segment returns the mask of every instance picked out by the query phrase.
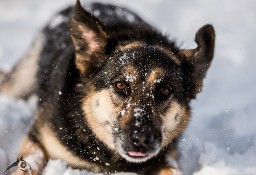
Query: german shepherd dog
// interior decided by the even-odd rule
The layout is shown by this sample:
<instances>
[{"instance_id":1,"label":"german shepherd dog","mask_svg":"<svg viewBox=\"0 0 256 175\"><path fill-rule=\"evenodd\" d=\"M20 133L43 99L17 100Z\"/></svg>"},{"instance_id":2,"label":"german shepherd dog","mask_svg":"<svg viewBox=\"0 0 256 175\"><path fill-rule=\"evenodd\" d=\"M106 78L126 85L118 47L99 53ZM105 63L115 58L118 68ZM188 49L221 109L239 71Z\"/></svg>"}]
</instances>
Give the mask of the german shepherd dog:
<instances>
[{"instance_id":1,"label":"german shepherd dog","mask_svg":"<svg viewBox=\"0 0 256 175\"><path fill-rule=\"evenodd\" d=\"M210 25L206 25L199 29L195 37L197 48L188 50L181 50L171 40L131 11L116 6L97 3L92 3L88 11L83 8L78 0L74 9L68 8L62 11L46 26L41 34L34 43L32 49L1 85L1 92L15 96L36 94L38 98L38 105L34 122L22 144L19 155L31 165L33 175L40 174L49 159L59 159L65 161L69 167L84 169L94 172L108 173L121 172L131 172L144 175L173 174L176 170L167 163L166 159L176 151L177 141L189 122L191 117L190 103L202 89L203 82L214 55L215 35L214 28ZM17 169L14 174L22 173Z\"/></svg>"}]
</instances>

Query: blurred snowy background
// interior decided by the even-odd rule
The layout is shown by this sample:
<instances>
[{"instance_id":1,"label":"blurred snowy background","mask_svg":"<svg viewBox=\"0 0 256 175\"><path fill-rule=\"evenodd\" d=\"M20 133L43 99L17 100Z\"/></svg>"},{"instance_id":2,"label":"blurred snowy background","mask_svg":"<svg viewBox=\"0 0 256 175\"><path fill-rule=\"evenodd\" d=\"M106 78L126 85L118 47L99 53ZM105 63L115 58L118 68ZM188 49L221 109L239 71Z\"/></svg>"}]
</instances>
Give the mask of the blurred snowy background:
<instances>
[{"instance_id":1,"label":"blurred snowy background","mask_svg":"<svg viewBox=\"0 0 256 175\"><path fill-rule=\"evenodd\" d=\"M127 7L135 11L147 21L158 27L162 31L177 39L182 48L195 48L194 38L196 31L205 24L209 23L214 25L217 37L215 57L206 79L203 91L192 104L193 110L193 118L180 143L179 150L181 154L181 165L185 175L256 175L256 68L256 0L225 0L221 1L211 0L185 0L181 1L167 0L108 0L98 0L102 2L109 2ZM52 15L62 8L75 3L75 0L0 0L0 71L9 72L15 63L20 59L31 43L32 39L49 20ZM32 118L33 108L33 102L27 102L10 98L0 94L0 175L12 163L16 160L16 153L22 137L27 130ZM48 166L48 175L54 169L53 173L69 175L83 173L71 169L65 170L65 165L58 162L51 162L51 166Z\"/></svg>"}]
</instances>

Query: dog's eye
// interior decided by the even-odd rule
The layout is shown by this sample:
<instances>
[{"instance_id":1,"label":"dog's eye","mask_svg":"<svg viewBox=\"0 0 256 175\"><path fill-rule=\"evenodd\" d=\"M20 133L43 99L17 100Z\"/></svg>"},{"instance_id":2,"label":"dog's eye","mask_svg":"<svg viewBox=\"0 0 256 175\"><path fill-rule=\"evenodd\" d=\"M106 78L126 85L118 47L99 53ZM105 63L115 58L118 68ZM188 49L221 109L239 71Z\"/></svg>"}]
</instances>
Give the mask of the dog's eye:
<instances>
[{"instance_id":1,"label":"dog's eye","mask_svg":"<svg viewBox=\"0 0 256 175\"><path fill-rule=\"evenodd\" d=\"M121 90L125 90L126 86L126 83L122 82L116 82L115 85L116 89Z\"/></svg>"},{"instance_id":2,"label":"dog's eye","mask_svg":"<svg viewBox=\"0 0 256 175\"><path fill-rule=\"evenodd\" d=\"M162 86L158 86L156 89L156 93L155 97L156 95L156 100L163 101L167 99L168 99L168 98L171 94L171 90L169 86L165 85L160 85Z\"/></svg>"},{"instance_id":3,"label":"dog's eye","mask_svg":"<svg viewBox=\"0 0 256 175\"><path fill-rule=\"evenodd\" d=\"M170 92L169 88L165 87L161 87L160 90L159 90L162 95L168 95Z\"/></svg>"},{"instance_id":4,"label":"dog's eye","mask_svg":"<svg viewBox=\"0 0 256 175\"><path fill-rule=\"evenodd\" d=\"M122 81L119 81L114 83L114 87L115 91L121 95L128 95L129 91L129 87L127 83Z\"/></svg>"}]
</instances>

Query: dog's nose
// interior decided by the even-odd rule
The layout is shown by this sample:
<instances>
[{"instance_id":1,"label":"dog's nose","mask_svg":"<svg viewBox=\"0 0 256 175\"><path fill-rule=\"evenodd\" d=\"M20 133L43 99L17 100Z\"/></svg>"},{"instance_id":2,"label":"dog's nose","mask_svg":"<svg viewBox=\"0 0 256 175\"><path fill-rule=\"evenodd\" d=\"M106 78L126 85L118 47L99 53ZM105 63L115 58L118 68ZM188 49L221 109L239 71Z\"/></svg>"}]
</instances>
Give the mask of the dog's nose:
<instances>
[{"instance_id":1,"label":"dog's nose","mask_svg":"<svg viewBox=\"0 0 256 175\"><path fill-rule=\"evenodd\" d=\"M135 147L142 147L146 148L153 144L155 141L157 136L156 135L151 128L145 128L141 129L137 128L132 130L131 130L129 134L129 140L131 144Z\"/></svg>"}]
</instances>

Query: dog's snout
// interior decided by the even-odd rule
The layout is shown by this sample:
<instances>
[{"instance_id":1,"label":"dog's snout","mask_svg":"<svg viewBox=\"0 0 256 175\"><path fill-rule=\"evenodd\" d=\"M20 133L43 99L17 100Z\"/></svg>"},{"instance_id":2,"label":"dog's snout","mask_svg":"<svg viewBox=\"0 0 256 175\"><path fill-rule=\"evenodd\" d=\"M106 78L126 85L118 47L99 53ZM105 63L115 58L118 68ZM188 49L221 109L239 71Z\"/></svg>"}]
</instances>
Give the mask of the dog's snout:
<instances>
[{"instance_id":1,"label":"dog's snout","mask_svg":"<svg viewBox=\"0 0 256 175\"><path fill-rule=\"evenodd\" d=\"M136 148L137 147L142 147L147 148L156 142L158 135L157 133L156 135L154 131L153 133L153 129L149 128L145 128L141 129L137 128L132 130L131 130L129 134L129 140L132 146Z\"/></svg>"}]
</instances>

